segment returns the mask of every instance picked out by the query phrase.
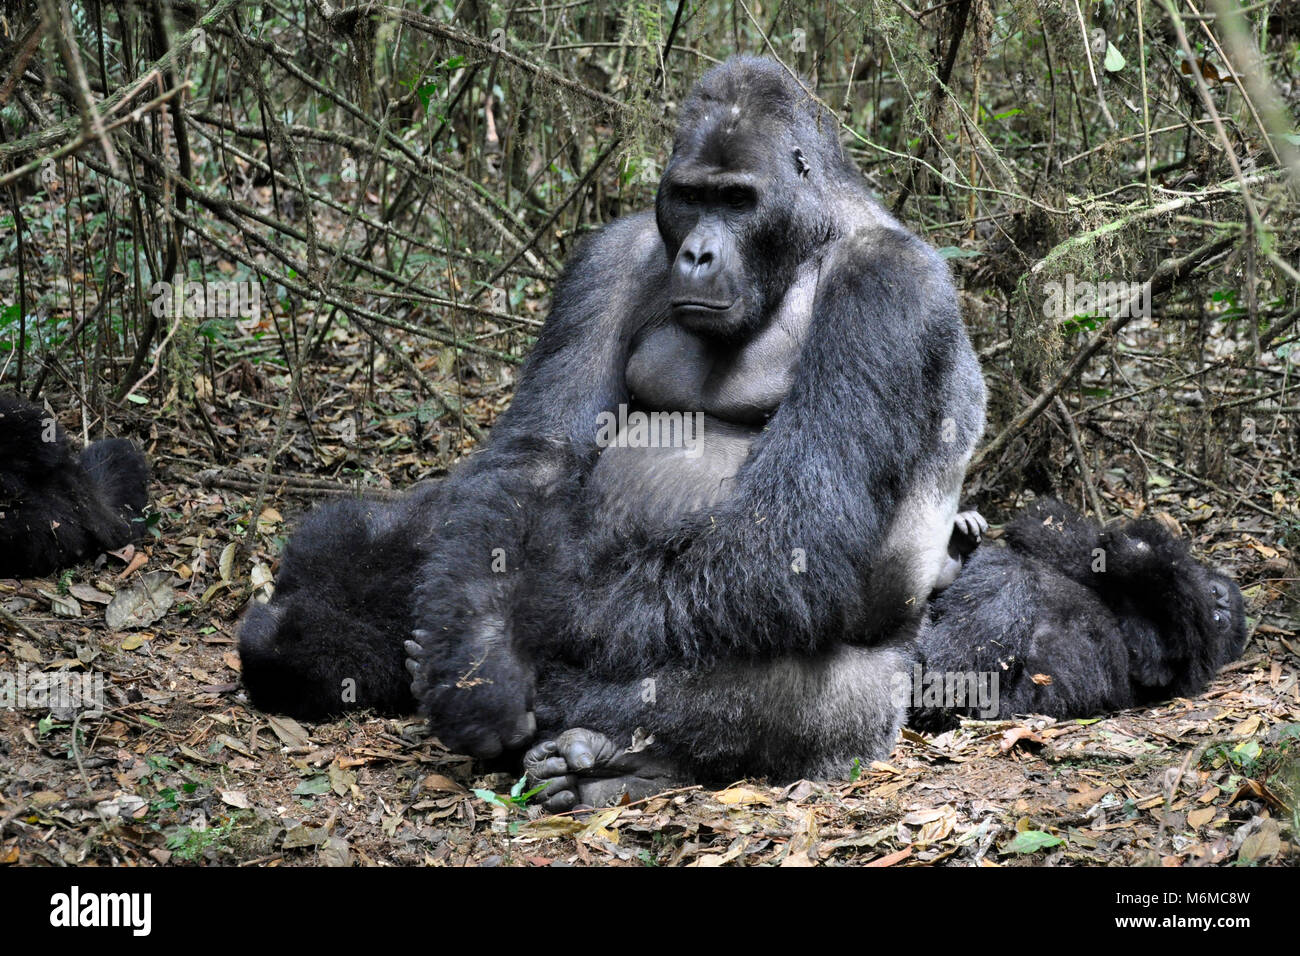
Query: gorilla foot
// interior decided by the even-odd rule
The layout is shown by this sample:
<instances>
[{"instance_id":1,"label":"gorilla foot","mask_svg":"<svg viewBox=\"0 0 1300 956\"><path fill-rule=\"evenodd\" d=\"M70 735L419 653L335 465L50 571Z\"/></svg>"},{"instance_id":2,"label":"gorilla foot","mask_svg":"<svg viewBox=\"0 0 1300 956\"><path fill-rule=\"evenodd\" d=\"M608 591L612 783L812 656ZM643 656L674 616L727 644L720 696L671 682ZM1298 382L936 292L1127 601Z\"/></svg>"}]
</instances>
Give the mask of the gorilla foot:
<instances>
[{"instance_id":1,"label":"gorilla foot","mask_svg":"<svg viewBox=\"0 0 1300 956\"><path fill-rule=\"evenodd\" d=\"M529 750L523 759L530 789L538 785L546 788L539 796L544 809L553 813L584 806L599 807L615 804L625 796L630 800L639 800L676 784L679 778L667 762L640 752L631 752L619 747L604 734L576 727L564 732L554 739L543 741Z\"/></svg>"},{"instance_id":2,"label":"gorilla foot","mask_svg":"<svg viewBox=\"0 0 1300 956\"><path fill-rule=\"evenodd\" d=\"M1213 606L1212 617L1215 625L1221 630L1226 631L1232 627L1234 616L1234 593L1236 586L1229 580L1221 576L1215 576L1210 579L1209 589L1213 600Z\"/></svg>"}]
</instances>

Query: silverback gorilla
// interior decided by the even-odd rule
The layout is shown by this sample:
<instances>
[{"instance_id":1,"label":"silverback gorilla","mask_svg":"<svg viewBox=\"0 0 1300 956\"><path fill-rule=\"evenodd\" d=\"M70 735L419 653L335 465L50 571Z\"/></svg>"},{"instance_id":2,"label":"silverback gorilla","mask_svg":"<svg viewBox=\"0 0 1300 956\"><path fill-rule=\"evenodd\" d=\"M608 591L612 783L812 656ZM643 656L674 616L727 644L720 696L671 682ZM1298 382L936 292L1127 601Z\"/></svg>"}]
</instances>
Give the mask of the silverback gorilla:
<instances>
[{"instance_id":1,"label":"silverback gorilla","mask_svg":"<svg viewBox=\"0 0 1300 956\"><path fill-rule=\"evenodd\" d=\"M148 470L143 454L127 439L106 439L89 444L79 455L71 449L66 433L43 408L12 396L0 396L0 577L39 576L123 545L137 536L132 519L141 515L147 502Z\"/></svg>"},{"instance_id":2,"label":"silverback gorilla","mask_svg":"<svg viewBox=\"0 0 1300 956\"><path fill-rule=\"evenodd\" d=\"M916 728L936 732L956 725L960 716L1009 717L1015 714L1042 714L1060 718L1082 717L1200 693L1221 666L1242 654L1247 634L1242 594L1229 578L1194 561L1183 543L1155 520L1129 520L1104 528L1057 500L1047 500L1030 507L1006 527L1007 547L984 546L975 552L952 585L933 599L921 641L912 701L921 700L908 719ZM960 687L964 676L997 674L997 697L989 709L923 698L945 686Z\"/></svg>"},{"instance_id":3,"label":"silverback gorilla","mask_svg":"<svg viewBox=\"0 0 1300 956\"><path fill-rule=\"evenodd\" d=\"M274 601L251 609L240 638L246 684L258 705L336 713L365 677L327 660L332 636L358 632L406 636L414 701L445 745L475 755L492 755L539 737L528 765L555 784L551 805L598 800L649 777L830 776L889 751L903 714L889 690L894 673L908 668L929 592L951 566L948 550L963 472L984 425L984 389L945 263L876 203L837 140L837 122L777 63L740 57L708 72L685 101L654 211L617 220L589 239L567 263L550 314L490 442L438 486L393 511L356 506L347 514L361 554L340 554L330 509L288 548ZM365 566L383 583L356 581Z\"/></svg>"}]
</instances>

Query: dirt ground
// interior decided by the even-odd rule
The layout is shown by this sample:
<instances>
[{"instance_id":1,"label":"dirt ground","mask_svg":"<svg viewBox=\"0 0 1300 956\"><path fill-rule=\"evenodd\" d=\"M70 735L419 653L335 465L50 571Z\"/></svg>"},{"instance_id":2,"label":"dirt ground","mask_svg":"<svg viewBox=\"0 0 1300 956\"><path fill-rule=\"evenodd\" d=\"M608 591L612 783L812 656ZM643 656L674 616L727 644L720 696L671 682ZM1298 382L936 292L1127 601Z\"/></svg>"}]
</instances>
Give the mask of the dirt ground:
<instances>
[{"instance_id":1,"label":"dirt ground","mask_svg":"<svg viewBox=\"0 0 1300 956\"><path fill-rule=\"evenodd\" d=\"M481 775L470 762L413 733L417 722L364 716L310 726L257 713L240 693L237 620L252 591L265 586L291 521L318 497L293 483L294 462L336 462L323 487L363 472L369 485L398 487L439 472L461 445L418 417L383 413L401 397L367 390L338 368L311 428L291 415L274 475L250 533L264 446L275 432L276 407L257 399L257 376L207 408L204 428L144 419L130 423L154 461L155 532L138 549L49 579L0 582L0 675L102 673L104 713L0 708L0 864L409 865L413 864L566 865L1198 865L1295 863L1300 760L1300 642L1286 592L1287 555L1269 544L1267 520L1226 522L1206 503L1171 496L1168 509L1192 535L1198 553L1233 573L1245 591L1253 632L1247 651L1201 697L1094 721L974 723L934 739L905 732L888 763L845 769L844 780L776 787L744 780L720 791L692 787L613 809L547 818L509 798L514 780L505 774ZM505 403L500 391L479 398L470 411L485 425ZM347 427L353 406L367 409L354 441Z\"/></svg>"}]
</instances>

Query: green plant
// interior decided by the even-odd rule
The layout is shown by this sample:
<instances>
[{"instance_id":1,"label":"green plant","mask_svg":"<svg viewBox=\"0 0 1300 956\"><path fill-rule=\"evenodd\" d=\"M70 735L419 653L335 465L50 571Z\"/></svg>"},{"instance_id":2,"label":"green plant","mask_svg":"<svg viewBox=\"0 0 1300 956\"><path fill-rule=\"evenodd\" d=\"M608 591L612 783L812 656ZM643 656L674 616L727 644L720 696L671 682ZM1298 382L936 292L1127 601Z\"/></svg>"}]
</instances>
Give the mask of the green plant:
<instances>
[{"instance_id":1,"label":"green plant","mask_svg":"<svg viewBox=\"0 0 1300 956\"><path fill-rule=\"evenodd\" d=\"M195 862L209 847L220 846L225 843L235 828L240 814L236 812L220 823L198 831L186 825L178 826L168 834L165 846L174 853L176 859L185 862Z\"/></svg>"},{"instance_id":2,"label":"green plant","mask_svg":"<svg viewBox=\"0 0 1300 956\"><path fill-rule=\"evenodd\" d=\"M509 810L522 810L531 798L544 790L546 786L541 786L525 791L528 776L524 775L513 785L507 795L502 795L486 789L474 789L473 793L489 805L503 807Z\"/></svg>"}]
</instances>

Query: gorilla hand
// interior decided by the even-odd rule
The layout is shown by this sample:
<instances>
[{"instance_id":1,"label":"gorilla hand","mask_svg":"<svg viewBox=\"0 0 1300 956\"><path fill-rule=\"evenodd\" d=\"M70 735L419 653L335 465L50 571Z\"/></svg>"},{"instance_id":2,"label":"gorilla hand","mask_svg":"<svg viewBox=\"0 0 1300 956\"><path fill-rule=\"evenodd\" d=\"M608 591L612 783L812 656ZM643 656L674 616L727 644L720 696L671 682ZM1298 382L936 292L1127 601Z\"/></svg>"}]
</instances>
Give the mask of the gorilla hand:
<instances>
[{"instance_id":1,"label":"gorilla hand","mask_svg":"<svg viewBox=\"0 0 1300 956\"><path fill-rule=\"evenodd\" d=\"M571 809L579 805L596 807L612 805L626 796L630 800L639 800L675 784L676 776L668 763L643 753L624 750L603 734L579 727L562 732L556 739L543 741L529 750L523 759L530 786L545 786L540 798L544 809L553 813Z\"/></svg>"},{"instance_id":2,"label":"gorilla hand","mask_svg":"<svg viewBox=\"0 0 1300 956\"><path fill-rule=\"evenodd\" d=\"M430 729L450 751L488 759L507 749L519 748L531 740L537 729L532 707L534 680L533 668L505 642L486 640L467 640L452 651L428 630L416 629L404 645L408 656L406 666L412 677L411 693L420 703L420 713L429 719Z\"/></svg>"},{"instance_id":3,"label":"gorilla hand","mask_svg":"<svg viewBox=\"0 0 1300 956\"><path fill-rule=\"evenodd\" d=\"M949 546L950 554L964 558L969 556L980 543L989 526L987 520L974 509L957 513L955 517L952 537Z\"/></svg>"},{"instance_id":4,"label":"gorilla hand","mask_svg":"<svg viewBox=\"0 0 1300 956\"><path fill-rule=\"evenodd\" d=\"M988 521L974 509L955 514L945 565L932 587L932 597L951 585L955 580L966 562L979 545L988 529Z\"/></svg>"}]
</instances>

